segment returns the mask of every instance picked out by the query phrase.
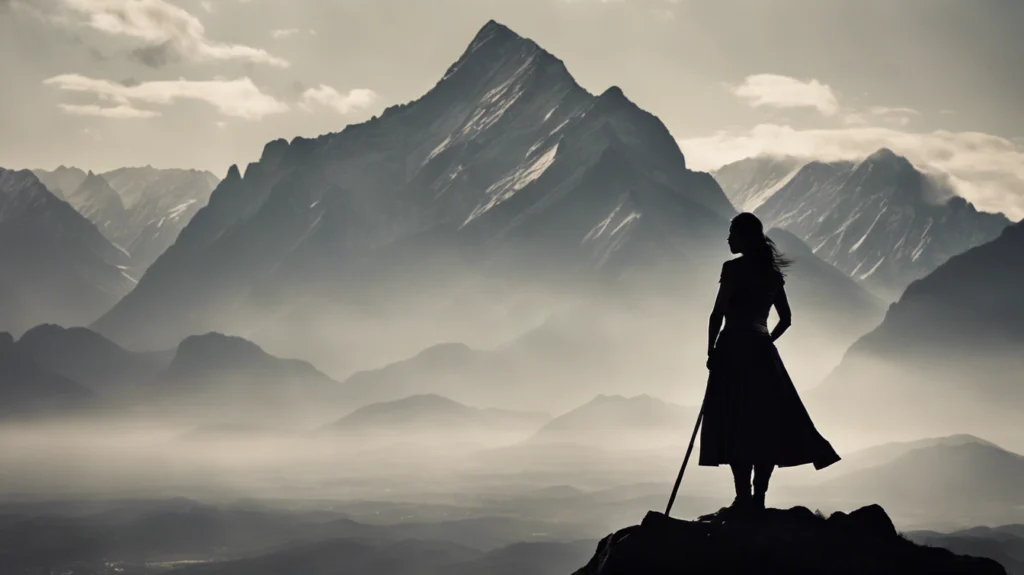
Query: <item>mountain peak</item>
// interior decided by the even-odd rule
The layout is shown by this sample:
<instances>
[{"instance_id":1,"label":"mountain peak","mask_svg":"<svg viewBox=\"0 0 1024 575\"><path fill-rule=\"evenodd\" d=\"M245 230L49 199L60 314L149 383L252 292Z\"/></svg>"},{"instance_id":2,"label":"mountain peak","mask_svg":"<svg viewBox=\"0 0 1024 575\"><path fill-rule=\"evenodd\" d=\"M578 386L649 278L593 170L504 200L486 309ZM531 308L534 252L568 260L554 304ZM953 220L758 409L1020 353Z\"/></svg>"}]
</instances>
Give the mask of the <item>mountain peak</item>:
<instances>
[{"instance_id":1,"label":"mountain peak","mask_svg":"<svg viewBox=\"0 0 1024 575\"><path fill-rule=\"evenodd\" d=\"M90 171L89 171L79 187L87 189L102 188L108 188L109 184L103 176Z\"/></svg>"},{"instance_id":2,"label":"mountain peak","mask_svg":"<svg viewBox=\"0 0 1024 575\"><path fill-rule=\"evenodd\" d=\"M512 70L517 70L521 74L527 69L534 69L555 63L561 65L561 61L543 49L535 42L518 34L502 24L491 20L478 32L462 55L444 74L442 82L458 75L463 78L457 84L468 81L472 83L476 80L490 77L505 65L514 64Z\"/></svg>"},{"instance_id":3,"label":"mountain peak","mask_svg":"<svg viewBox=\"0 0 1024 575\"><path fill-rule=\"evenodd\" d=\"M469 51L474 50L490 40L508 41L523 40L525 39L506 26L500 23L495 20L491 19L484 25L476 35L470 44Z\"/></svg>"},{"instance_id":4,"label":"mountain peak","mask_svg":"<svg viewBox=\"0 0 1024 575\"><path fill-rule=\"evenodd\" d=\"M598 97L608 99L619 99L629 101L620 87L616 85L612 85Z\"/></svg>"},{"instance_id":5,"label":"mountain peak","mask_svg":"<svg viewBox=\"0 0 1024 575\"><path fill-rule=\"evenodd\" d=\"M260 159L260 163L265 163L269 161L274 162L279 161L281 157L285 154L289 146L289 142L282 138L280 138L269 142L265 145Z\"/></svg>"},{"instance_id":6,"label":"mountain peak","mask_svg":"<svg viewBox=\"0 0 1024 575\"><path fill-rule=\"evenodd\" d=\"M913 168L913 166L906 157L899 155L889 148L883 147L876 151L866 158L865 163L879 164L883 164L904 167L909 167Z\"/></svg>"},{"instance_id":7,"label":"mountain peak","mask_svg":"<svg viewBox=\"0 0 1024 575\"><path fill-rule=\"evenodd\" d=\"M611 395L599 394L590 402L594 404L632 404L651 403L660 404L664 402L647 394L642 394L634 396L628 397L621 395Z\"/></svg>"}]
</instances>

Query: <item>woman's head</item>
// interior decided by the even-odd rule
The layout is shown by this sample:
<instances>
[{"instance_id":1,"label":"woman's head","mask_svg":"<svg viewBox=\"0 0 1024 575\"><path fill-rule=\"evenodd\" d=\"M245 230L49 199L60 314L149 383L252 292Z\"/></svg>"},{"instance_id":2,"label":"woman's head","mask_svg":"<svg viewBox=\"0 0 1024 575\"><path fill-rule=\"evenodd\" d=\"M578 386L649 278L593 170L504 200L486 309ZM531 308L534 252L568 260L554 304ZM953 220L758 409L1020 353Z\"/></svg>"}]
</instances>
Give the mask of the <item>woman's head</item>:
<instances>
[{"instance_id":1,"label":"woman's head","mask_svg":"<svg viewBox=\"0 0 1024 575\"><path fill-rule=\"evenodd\" d=\"M732 253L741 254L746 254L755 249L765 241L763 226L762 222L752 213L745 212L736 216L731 222L728 243Z\"/></svg>"},{"instance_id":2,"label":"woman's head","mask_svg":"<svg viewBox=\"0 0 1024 575\"><path fill-rule=\"evenodd\" d=\"M790 265L791 261L784 257L779 251L772 240L765 235L762 222L753 214L745 212L734 217L731 223L728 241L731 252L745 255L778 271Z\"/></svg>"}]
</instances>

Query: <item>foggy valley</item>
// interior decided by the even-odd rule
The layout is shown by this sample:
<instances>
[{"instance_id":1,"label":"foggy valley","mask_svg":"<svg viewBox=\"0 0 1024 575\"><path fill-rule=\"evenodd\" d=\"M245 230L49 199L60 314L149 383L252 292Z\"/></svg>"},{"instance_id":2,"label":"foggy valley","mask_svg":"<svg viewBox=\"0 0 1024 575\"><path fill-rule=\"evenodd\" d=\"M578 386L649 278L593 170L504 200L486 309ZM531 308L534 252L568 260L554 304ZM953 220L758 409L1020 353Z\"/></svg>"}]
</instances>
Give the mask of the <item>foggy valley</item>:
<instances>
[{"instance_id":1,"label":"foggy valley","mask_svg":"<svg viewBox=\"0 0 1024 575\"><path fill-rule=\"evenodd\" d=\"M374 7L301 0L290 15L272 3L169 0L12 0L0 3L0 59L68 131L113 126L90 143L39 143L20 117L38 105L12 93L0 97L0 252L0 574L443 575L669 573L674 561L689 561L691 572L756 572L735 566L706 571L699 557L733 555L696 536L735 503L727 469L703 465L698 440L670 515L660 516L706 407L714 358L708 347L708 317L720 303L738 213L753 213L790 264L783 278L793 323L776 347L807 411L842 459L820 470L806 464L774 470L763 520L804 550L772 547L775 558L849 553L860 561L757 573L1024 573L1024 189L1022 124L1004 139L957 116L952 128L904 128L931 112L867 104L854 90L762 72L788 69L777 60L752 57L711 83L737 108L712 130L650 94L627 62L608 60L623 83L604 87L592 59L568 46L565 62L553 51L575 40L591 47L590 30L565 35L536 12L548 4L443 1L477 19L432 34L466 36L429 47L430 74L416 73L379 95L366 88L343 94L321 81L294 43L343 42L328 31L335 19L384 26ZM552 1L559 26L629 30L640 21L675 27L683 17L714 20L713 8L689 2L612 3ZM708 161L735 125L806 121L801 134L860 130L841 151L824 139L809 147L753 149L750 134L730 142L739 152ZM939 133L1000 139L991 164L969 169L910 137ZM402 75L399 52L377 48L360 56ZM721 529L745 545L770 545L727 519ZM359 80L356 50L338 48L336 65ZM225 21L243 14L268 31L234 34ZM425 66L424 30L399 51ZM394 0L402 22L439 17ZM965 8L937 4L929 10L952 22ZM838 8L808 17L833 24L845 18ZM826 77L821 62L794 75ZM965 137L962 153L980 153L978 141ZM787 321L776 302L767 326ZM799 3L782 0L778 9L793 14ZM872 26L853 18L850 31Z\"/></svg>"}]
</instances>

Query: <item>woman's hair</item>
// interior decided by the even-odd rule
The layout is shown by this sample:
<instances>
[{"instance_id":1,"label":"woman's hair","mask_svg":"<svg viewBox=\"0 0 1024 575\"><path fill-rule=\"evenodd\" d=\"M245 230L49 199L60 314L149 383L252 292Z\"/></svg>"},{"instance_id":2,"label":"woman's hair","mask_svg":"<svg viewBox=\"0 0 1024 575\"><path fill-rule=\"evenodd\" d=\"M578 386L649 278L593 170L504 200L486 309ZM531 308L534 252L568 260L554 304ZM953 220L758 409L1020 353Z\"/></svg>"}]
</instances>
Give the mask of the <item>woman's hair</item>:
<instances>
[{"instance_id":1,"label":"woman's hair","mask_svg":"<svg viewBox=\"0 0 1024 575\"><path fill-rule=\"evenodd\" d=\"M751 258L756 262L772 269L783 275L783 270L791 265L793 261L782 254L772 239L765 235L762 222L752 213L744 212L732 219L732 230L743 243L746 251L745 255Z\"/></svg>"}]
</instances>

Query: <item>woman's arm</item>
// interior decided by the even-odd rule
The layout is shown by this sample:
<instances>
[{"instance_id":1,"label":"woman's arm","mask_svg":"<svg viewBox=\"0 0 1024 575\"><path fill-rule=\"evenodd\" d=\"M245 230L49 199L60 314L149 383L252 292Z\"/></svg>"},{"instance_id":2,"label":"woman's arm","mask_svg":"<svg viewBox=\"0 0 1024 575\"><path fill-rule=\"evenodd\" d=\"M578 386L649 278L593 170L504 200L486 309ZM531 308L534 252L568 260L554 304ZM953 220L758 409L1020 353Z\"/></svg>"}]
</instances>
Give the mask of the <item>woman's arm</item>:
<instances>
[{"instance_id":1,"label":"woman's arm","mask_svg":"<svg viewBox=\"0 0 1024 575\"><path fill-rule=\"evenodd\" d=\"M774 304L779 316L779 320L771 333L771 339L773 343L780 338L791 325L791 321L792 317L787 295L785 291L784 287L780 287L775 299Z\"/></svg>"},{"instance_id":2,"label":"woman's arm","mask_svg":"<svg viewBox=\"0 0 1024 575\"><path fill-rule=\"evenodd\" d=\"M720 286L713 309L710 315L708 337L708 356L710 357L714 349L716 341L721 330L732 289L732 281L730 276L726 272L724 265L720 282Z\"/></svg>"}]
</instances>

